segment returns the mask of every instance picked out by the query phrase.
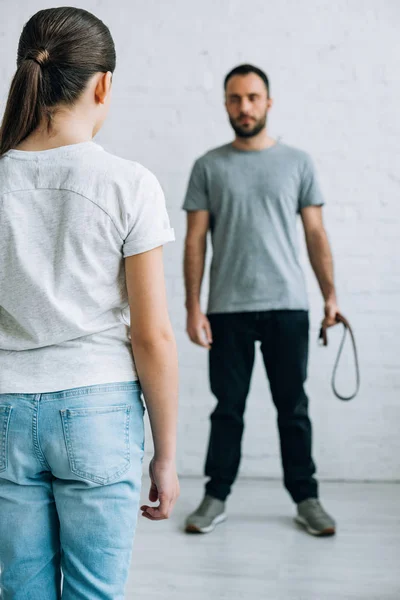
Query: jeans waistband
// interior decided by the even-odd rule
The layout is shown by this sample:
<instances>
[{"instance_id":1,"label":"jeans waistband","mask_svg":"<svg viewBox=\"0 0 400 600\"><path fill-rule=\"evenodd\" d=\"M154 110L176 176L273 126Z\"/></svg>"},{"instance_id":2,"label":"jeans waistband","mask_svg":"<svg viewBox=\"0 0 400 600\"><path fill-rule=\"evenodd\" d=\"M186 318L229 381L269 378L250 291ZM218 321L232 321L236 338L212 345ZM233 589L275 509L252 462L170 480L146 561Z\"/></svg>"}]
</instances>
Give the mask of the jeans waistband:
<instances>
[{"instance_id":1,"label":"jeans waistband","mask_svg":"<svg viewBox=\"0 0 400 600\"><path fill-rule=\"evenodd\" d=\"M126 382L120 382L100 384L62 390L54 392L49 392L30 394L18 393L4 394L0 394L0 400L2 398L9 397L40 400L42 402L50 401L65 398L99 394L107 392L129 391L141 393L141 387L139 381L128 381Z\"/></svg>"}]
</instances>

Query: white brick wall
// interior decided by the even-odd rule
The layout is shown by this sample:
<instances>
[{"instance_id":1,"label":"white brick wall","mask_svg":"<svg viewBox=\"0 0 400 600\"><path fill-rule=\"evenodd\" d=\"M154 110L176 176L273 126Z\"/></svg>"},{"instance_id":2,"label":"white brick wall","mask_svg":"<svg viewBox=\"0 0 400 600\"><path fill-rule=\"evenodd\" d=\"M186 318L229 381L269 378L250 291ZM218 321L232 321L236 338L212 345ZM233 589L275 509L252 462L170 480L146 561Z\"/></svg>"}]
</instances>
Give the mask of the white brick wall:
<instances>
[{"instance_id":1,"label":"white brick wall","mask_svg":"<svg viewBox=\"0 0 400 600\"><path fill-rule=\"evenodd\" d=\"M393 0L268 0L205 0L201 3L188 0L81 1L77 4L98 14L110 27L116 42L118 57L112 113L99 139L109 150L145 164L157 174L166 192L170 213L179 241L166 249L166 267L171 313L179 345L181 372L180 446L179 467L182 474L201 474L208 428L208 414L214 404L207 385L206 354L186 340L181 269L185 220L180 208L192 160L206 150L232 138L222 104L222 79L228 70L240 62L253 62L266 70L270 77L275 105L270 116L270 133L309 151L316 160L327 202L325 217L335 257L337 285L341 308L354 324L361 356L362 388L359 398L347 405L333 399L329 385L331 369L340 336L339 330L331 332L329 349L318 349L316 339L322 306L314 278L306 265L312 308L311 354L308 385L315 436L314 451L320 478L400 480L400 368L400 268L398 242L400 223L400 123L398 111L400 87L398 73L400 3ZM258 362L249 399L242 474L252 476L281 476L274 412L263 371ZM69 3L0 0L0 94L2 102L14 67L17 39L24 21L37 9ZM342 379L344 388L352 384L345 366Z\"/></svg>"}]
</instances>

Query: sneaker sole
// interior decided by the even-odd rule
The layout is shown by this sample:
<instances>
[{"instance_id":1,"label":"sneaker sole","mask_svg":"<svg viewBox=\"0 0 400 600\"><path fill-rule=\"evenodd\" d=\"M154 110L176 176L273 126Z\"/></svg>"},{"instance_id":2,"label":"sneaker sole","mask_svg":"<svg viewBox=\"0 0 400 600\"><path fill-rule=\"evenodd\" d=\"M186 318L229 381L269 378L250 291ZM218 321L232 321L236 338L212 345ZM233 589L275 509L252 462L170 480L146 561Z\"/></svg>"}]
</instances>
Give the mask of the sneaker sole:
<instances>
[{"instance_id":1,"label":"sneaker sole","mask_svg":"<svg viewBox=\"0 0 400 600\"><path fill-rule=\"evenodd\" d=\"M193 524L187 524L185 530L188 533L197 533L204 534L209 533L213 531L217 525L223 522L227 519L227 515L224 513L217 516L208 527L200 527Z\"/></svg>"},{"instance_id":2,"label":"sneaker sole","mask_svg":"<svg viewBox=\"0 0 400 600\"><path fill-rule=\"evenodd\" d=\"M305 528L311 535L318 537L327 537L335 535L336 531L334 527L327 528L321 531L316 530L309 526L308 522L302 517L298 516L294 519L297 524L298 524Z\"/></svg>"}]
</instances>

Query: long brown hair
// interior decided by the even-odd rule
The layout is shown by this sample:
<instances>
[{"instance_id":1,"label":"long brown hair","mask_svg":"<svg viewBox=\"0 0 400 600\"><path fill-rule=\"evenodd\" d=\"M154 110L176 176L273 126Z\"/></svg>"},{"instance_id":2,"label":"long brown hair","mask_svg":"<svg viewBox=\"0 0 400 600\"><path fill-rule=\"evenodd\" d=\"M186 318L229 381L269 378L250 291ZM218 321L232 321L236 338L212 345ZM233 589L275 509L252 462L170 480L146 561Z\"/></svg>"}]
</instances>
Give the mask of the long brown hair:
<instances>
[{"instance_id":1,"label":"long brown hair","mask_svg":"<svg viewBox=\"0 0 400 600\"><path fill-rule=\"evenodd\" d=\"M39 11L24 26L19 42L17 58L17 70L12 81L0 131L0 157L8 151L16 146L38 127L43 118L47 118L49 128L51 123L51 117L57 105L73 105L82 93L91 77L98 72L114 72L116 63L115 49L113 40L109 30L103 22L87 11L70 6Z\"/></svg>"}]
</instances>

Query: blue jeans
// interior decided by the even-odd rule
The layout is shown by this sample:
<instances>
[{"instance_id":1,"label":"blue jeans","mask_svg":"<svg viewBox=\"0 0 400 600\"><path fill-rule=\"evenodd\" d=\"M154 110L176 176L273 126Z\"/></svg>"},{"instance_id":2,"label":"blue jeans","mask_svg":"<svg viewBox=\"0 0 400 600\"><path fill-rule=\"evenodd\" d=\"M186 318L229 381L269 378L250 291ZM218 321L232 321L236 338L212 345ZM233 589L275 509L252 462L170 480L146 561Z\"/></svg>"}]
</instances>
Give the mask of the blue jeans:
<instances>
[{"instance_id":1,"label":"blue jeans","mask_svg":"<svg viewBox=\"0 0 400 600\"><path fill-rule=\"evenodd\" d=\"M0 600L57 600L62 596L63 600L123 600L130 562L139 504L144 443L143 406L139 382L122 382L66 390L54 393L32 394L0 394Z\"/></svg>"}]
</instances>

